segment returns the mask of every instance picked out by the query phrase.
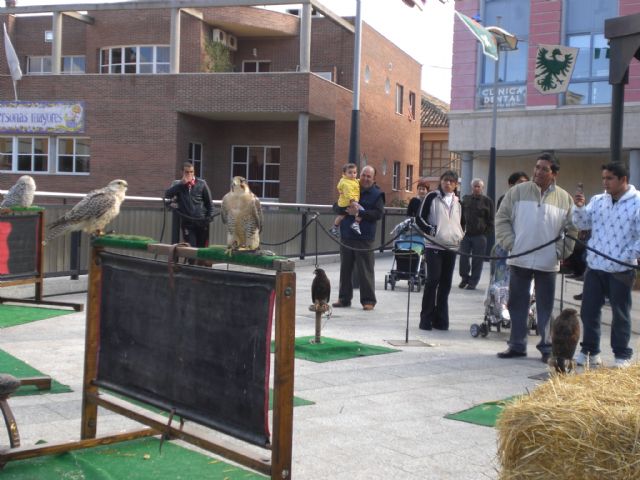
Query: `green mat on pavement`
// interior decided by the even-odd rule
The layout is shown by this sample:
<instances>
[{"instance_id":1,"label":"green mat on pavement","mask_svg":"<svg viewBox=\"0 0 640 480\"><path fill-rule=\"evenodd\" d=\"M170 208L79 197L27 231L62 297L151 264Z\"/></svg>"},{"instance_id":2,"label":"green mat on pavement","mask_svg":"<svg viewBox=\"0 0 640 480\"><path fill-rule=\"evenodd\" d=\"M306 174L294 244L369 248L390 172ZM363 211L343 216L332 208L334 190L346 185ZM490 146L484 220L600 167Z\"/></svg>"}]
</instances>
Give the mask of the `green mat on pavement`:
<instances>
[{"instance_id":1,"label":"green mat on pavement","mask_svg":"<svg viewBox=\"0 0 640 480\"><path fill-rule=\"evenodd\" d=\"M161 454L159 451L159 440L155 438L145 438L115 444L74 451L62 454L18 461L8 462L0 474L3 480L60 480L64 479L83 480L114 480L118 479L137 480L179 480L206 479L248 480L269 478L262 475L221 461L168 442L163 442Z\"/></svg>"},{"instance_id":2,"label":"green mat on pavement","mask_svg":"<svg viewBox=\"0 0 640 480\"><path fill-rule=\"evenodd\" d=\"M397 352L401 350L364 344L352 341L347 341L326 337L322 337L322 342L318 344L312 342L315 336L307 336L295 338L295 357L302 359L319 363L348 359L357 357L374 355ZM274 343L272 342L271 350L274 351Z\"/></svg>"},{"instance_id":3,"label":"green mat on pavement","mask_svg":"<svg viewBox=\"0 0 640 480\"><path fill-rule=\"evenodd\" d=\"M459 412L445 415L445 418L485 426L494 427L505 406L516 397L510 397L502 400L489 402L481 404Z\"/></svg>"},{"instance_id":4,"label":"green mat on pavement","mask_svg":"<svg viewBox=\"0 0 640 480\"><path fill-rule=\"evenodd\" d=\"M10 374L18 378L32 377L37 376L42 376L46 375L17 358L0 349L0 373ZM66 385L64 385L52 379L52 385L50 390L39 390L36 386L30 385L21 386L12 396L20 396L51 393L65 393L73 391Z\"/></svg>"},{"instance_id":5,"label":"green mat on pavement","mask_svg":"<svg viewBox=\"0 0 640 480\"><path fill-rule=\"evenodd\" d=\"M34 307L30 307L10 305L0 304L0 328L5 328L58 316L74 313L72 310L57 309Z\"/></svg>"}]
</instances>

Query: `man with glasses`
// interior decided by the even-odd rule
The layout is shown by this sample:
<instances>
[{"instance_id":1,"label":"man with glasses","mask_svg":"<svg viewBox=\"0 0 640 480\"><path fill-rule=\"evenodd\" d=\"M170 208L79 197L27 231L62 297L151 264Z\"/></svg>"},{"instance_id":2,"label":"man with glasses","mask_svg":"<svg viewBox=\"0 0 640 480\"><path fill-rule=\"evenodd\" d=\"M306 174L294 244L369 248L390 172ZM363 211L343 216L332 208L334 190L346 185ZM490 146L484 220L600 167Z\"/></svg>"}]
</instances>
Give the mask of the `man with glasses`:
<instances>
[{"instance_id":1,"label":"man with glasses","mask_svg":"<svg viewBox=\"0 0 640 480\"><path fill-rule=\"evenodd\" d=\"M510 265L509 298L508 308L511 320L511 329L507 350L497 354L499 358L525 357L527 353L528 320L531 280L535 281L535 295L537 315L537 327L540 338L536 348L541 352L543 362L547 363L551 353L550 320L554 306L556 274L559 270L559 262L572 252L574 241L564 237L565 232L575 238L577 231L571 220L572 197L555 183L560 168L558 161L550 153L543 153L537 158L532 181L516 185L506 192L495 219L496 242L512 255L520 255L506 261Z\"/></svg>"},{"instance_id":2,"label":"man with glasses","mask_svg":"<svg viewBox=\"0 0 640 480\"><path fill-rule=\"evenodd\" d=\"M183 240L193 247L207 247L209 238L209 224L213 216L213 211L211 194L207 184L204 180L195 177L194 165L190 162L184 162L182 178L173 182L172 186L166 191L164 197L170 199L174 199L177 204L177 211L180 218L180 224Z\"/></svg>"}]
</instances>

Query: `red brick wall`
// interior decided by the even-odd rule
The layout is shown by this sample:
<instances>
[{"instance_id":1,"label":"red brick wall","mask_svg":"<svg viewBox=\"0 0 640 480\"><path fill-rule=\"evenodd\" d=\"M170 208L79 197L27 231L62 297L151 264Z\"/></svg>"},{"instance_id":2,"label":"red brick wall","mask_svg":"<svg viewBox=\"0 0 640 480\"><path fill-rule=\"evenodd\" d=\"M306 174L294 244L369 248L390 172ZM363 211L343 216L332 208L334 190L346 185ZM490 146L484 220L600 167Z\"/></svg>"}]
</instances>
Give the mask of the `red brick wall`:
<instances>
[{"instance_id":1,"label":"red brick wall","mask_svg":"<svg viewBox=\"0 0 640 480\"><path fill-rule=\"evenodd\" d=\"M532 0L530 10L528 63L527 100L527 106L542 106L544 105L553 106L557 105L558 95L543 95L536 90L534 83L535 79L536 57L539 44L546 44L555 45L564 43L560 36L562 17L562 2L559 1L553 2L546 0Z\"/></svg>"},{"instance_id":2,"label":"red brick wall","mask_svg":"<svg viewBox=\"0 0 640 480\"><path fill-rule=\"evenodd\" d=\"M473 110L475 106L476 85L478 65L478 43L476 39L466 26L456 17L454 21L454 33L452 75L452 89L451 110ZM455 2L456 10L470 17L479 12L479 0L462 0Z\"/></svg>"}]
</instances>

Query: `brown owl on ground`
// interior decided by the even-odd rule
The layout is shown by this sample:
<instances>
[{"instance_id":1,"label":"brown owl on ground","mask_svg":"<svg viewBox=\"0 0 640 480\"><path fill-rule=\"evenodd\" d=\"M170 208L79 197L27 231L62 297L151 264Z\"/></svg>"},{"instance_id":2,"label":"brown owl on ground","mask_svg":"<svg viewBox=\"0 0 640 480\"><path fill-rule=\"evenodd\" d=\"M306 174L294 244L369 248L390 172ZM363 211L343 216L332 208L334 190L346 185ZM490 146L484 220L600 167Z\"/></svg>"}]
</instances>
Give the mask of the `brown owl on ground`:
<instances>
[{"instance_id":1,"label":"brown owl on ground","mask_svg":"<svg viewBox=\"0 0 640 480\"><path fill-rule=\"evenodd\" d=\"M263 216L260 201L250 190L246 179L242 177L237 176L233 178L231 186L231 191L224 196L222 200L221 211L222 222L227 225L227 246L229 250L258 250L260 243L260 234L263 224Z\"/></svg>"},{"instance_id":2,"label":"brown owl on ground","mask_svg":"<svg viewBox=\"0 0 640 480\"><path fill-rule=\"evenodd\" d=\"M320 268L316 268L314 272L315 276L312 282L311 291L312 300L315 306L322 304L328 304L330 299L331 286L328 278L324 270Z\"/></svg>"},{"instance_id":3,"label":"brown owl on ground","mask_svg":"<svg viewBox=\"0 0 640 480\"><path fill-rule=\"evenodd\" d=\"M575 362L573 359L577 345L580 339L580 323L577 311L573 309L564 309L556 319L552 323L551 328L552 350L552 355L549 361L549 365L554 368L556 372L563 373L567 373L575 370Z\"/></svg>"}]
</instances>

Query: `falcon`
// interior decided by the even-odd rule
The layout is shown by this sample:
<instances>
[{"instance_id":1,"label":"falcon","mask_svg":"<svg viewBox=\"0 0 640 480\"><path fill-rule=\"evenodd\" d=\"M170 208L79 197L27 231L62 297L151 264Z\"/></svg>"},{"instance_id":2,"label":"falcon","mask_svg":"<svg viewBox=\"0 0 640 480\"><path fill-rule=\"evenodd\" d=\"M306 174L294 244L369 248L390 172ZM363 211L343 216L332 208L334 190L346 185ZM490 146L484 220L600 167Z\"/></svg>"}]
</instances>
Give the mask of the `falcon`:
<instances>
[{"instance_id":1,"label":"falcon","mask_svg":"<svg viewBox=\"0 0 640 480\"><path fill-rule=\"evenodd\" d=\"M549 365L554 368L557 373L567 373L575 370L575 362L573 359L577 345L580 339L580 320L579 322L577 311L573 309L564 309L556 319L552 322L551 329L552 356L549 361Z\"/></svg>"},{"instance_id":2,"label":"falcon","mask_svg":"<svg viewBox=\"0 0 640 480\"><path fill-rule=\"evenodd\" d=\"M229 252L236 250L257 250L260 243L260 234L263 224L263 216L260 201L250 190L245 178L237 176L232 179L231 190L222 198L221 213L222 222L227 226L227 247Z\"/></svg>"},{"instance_id":3,"label":"falcon","mask_svg":"<svg viewBox=\"0 0 640 480\"><path fill-rule=\"evenodd\" d=\"M331 289L330 281L324 270L320 268L316 268L314 272L315 276L311 285L311 294L313 303L316 307L323 304L329 304Z\"/></svg>"},{"instance_id":4,"label":"falcon","mask_svg":"<svg viewBox=\"0 0 640 480\"><path fill-rule=\"evenodd\" d=\"M16 183L10 188L1 203L0 208L19 207L30 207L33 202L36 186L34 179L30 175L25 175L20 177Z\"/></svg>"},{"instance_id":5,"label":"falcon","mask_svg":"<svg viewBox=\"0 0 640 480\"><path fill-rule=\"evenodd\" d=\"M119 213L121 204L124 200L128 185L126 181L121 179L117 179L112 181L104 188L91 191L78 203L62 217L48 225L49 230L43 244L47 243L54 238L67 232L83 230L88 233L102 235L106 225L116 218Z\"/></svg>"}]
</instances>

